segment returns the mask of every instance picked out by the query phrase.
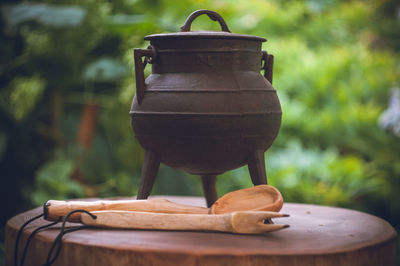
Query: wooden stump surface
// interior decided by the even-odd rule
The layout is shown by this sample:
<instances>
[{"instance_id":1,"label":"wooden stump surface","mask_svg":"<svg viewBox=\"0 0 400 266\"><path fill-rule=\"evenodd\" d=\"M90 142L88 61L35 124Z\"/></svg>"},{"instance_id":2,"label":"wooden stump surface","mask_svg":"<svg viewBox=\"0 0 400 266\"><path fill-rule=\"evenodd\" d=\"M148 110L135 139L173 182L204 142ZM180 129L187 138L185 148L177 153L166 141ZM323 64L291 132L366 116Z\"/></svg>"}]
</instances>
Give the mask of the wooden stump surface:
<instances>
[{"instance_id":1,"label":"wooden stump surface","mask_svg":"<svg viewBox=\"0 0 400 266\"><path fill-rule=\"evenodd\" d=\"M281 212L288 213L291 217L275 219L275 223L289 224L290 228L262 235L238 235L227 233L179 231L92 229L85 229L64 235L61 254L54 265L83 265L87 266L112 265L235 265L294 265L299 266L352 265L395 265L397 232L385 221L375 216L347 209L303 204L285 203ZM50 246L60 229L59 224L37 234L32 241L24 265L40 265L45 262ZM14 247L17 231L24 222L41 212L43 208L37 208L17 215L9 220L6 227L6 265L14 265L13 258ZM164 196L172 201L191 205L204 206L204 198ZM34 229L49 222L39 218L25 229L20 242L20 251L22 250L29 235ZM68 224L68 226L79 226L79 224Z\"/></svg>"}]
</instances>

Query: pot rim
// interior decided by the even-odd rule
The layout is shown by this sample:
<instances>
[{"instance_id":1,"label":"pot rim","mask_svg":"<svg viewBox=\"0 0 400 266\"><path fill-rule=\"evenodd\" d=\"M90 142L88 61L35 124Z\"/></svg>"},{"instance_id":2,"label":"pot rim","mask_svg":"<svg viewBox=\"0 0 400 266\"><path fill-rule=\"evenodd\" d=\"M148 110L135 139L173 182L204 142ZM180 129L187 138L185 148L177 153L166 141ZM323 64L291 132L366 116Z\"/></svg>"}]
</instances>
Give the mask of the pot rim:
<instances>
[{"instance_id":1,"label":"pot rim","mask_svg":"<svg viewBox=\"0 0 400 266\"><path fill-rule=\"evenodd\" d=\"M199 39L197 40L206 39L237 39L257 41L264 42L268 41L264 38L252 35L238 34L228 32L218 31L190 31L188 32L180 32L168 33L152 34L144 37L144 40L148 40L153 41L151 40L168 39Z\"/></svg>"}]
</instances>

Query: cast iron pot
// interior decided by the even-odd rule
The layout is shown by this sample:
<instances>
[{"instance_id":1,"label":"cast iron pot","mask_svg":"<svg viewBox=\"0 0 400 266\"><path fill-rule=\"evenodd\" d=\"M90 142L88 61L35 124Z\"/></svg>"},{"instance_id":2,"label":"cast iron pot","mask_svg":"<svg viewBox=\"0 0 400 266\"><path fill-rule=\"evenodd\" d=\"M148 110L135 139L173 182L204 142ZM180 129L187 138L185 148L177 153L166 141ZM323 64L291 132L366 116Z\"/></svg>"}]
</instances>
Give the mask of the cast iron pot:
<instances>
[{"instance_id":1,"label":"cast iron pot","mask_svg":"<svg viewBox=\"0 0 400 266\"><path fill-rule=\"evenodd\" d=\"M247 164L253 184L267 184L264 159L264 152L270 147L277 135L281 124L281 108L276 92L272 86L272 78L273 56L260 49L265 39L255 36L236 34L231 33L222 17L215 12L207 10L197 10L190 15L178 33L156 34L147 36L143 39L150 41L150 46L146 49L134 49L136 84L136 92L130 112L133 129L138 140L146 151L138 194L139 200L149 197L161 161L167 165L202 177L205 194L209 206L218 198L215 189L215 177L223 172L237 168ZM192 21L201 14L207 14L211 19L220 22L222 32L207 31L190 31ZM152 74L145 80L143 71L147 63L152 64ZM264 76L260 74L260 69L264 70Z\"/></svg>"}]
</instances>

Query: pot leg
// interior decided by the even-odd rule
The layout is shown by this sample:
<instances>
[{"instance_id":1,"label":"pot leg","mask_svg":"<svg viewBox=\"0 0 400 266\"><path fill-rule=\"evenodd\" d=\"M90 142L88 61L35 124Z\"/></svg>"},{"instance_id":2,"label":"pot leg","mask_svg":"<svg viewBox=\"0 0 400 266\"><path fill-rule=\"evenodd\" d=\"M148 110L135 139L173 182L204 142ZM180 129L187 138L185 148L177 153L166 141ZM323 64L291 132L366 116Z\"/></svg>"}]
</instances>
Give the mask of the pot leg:
<instances>
[{"instance_id":1,"label":"pot leg","mask_svg":"<svg viewBox=\"0 0 400 266\"><path fill-rule=\"evenodd\" d=\"M248 167L250 175L253 185L256 185L267 184L266 169L265 164L264 151L260 150L255 152L249 157L248 162ZM274 224L274 222L270 219L266 219L263 224Z\"/></svg>"},{"instance_id":2,"label":"pot leg","mask_svg":"<svg viewBox=\"0 0 400 266\"><path fill-rule=\"evenodd\" d=\"M216 175L205 175L201 176L202 179L203 189L207 204L207 207L211 207L213 204L218 198L218 196L216 190Z\"/></svg>"},{"instance_id":3,"label":"pot leg","mask_svg":"<svg viewBox=\"0 0 400 266\"><path fill-rule=\"evenodd\" d=\"M264 151L260 150L259 150L250 155L249 159L248 160L248 167L250 175L252 182L254 185L267 184L266 170L265 163L264 155Z\"/></svg>"},{"instance_id":4,"label":"pot leg","mask_svg":"<svg viewBox=\"0 0 400 266\"><path fill-rule=\"evenodd\" d=\"M152 190L153 185L156 178L160 163L160 160L156 154L152 151L146 151L143 163L140 181L139 188L137 196L137 199L147 199L150 194Z\"/></svg>"}]
</instances>

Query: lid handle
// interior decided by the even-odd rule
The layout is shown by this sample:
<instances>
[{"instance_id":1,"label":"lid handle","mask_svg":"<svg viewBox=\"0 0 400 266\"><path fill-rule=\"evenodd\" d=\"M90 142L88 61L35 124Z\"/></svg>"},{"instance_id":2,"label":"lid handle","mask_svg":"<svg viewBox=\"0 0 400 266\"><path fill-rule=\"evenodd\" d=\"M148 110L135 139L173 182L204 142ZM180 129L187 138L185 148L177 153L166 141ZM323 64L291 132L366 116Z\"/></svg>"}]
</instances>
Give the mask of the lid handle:
<instances>
[{"instance_id":1,"label":"lid handle","mask_svg":"<svg viewBox=\"0 0 400 266\"><path fill-rule=\"evenodd\" d=\"M180 32L186 32L190 31L191 25L194 19L203 14L207 14L210 19L214 21L218 21L221 27L221 30L226 32L230 32L230 31L226 23L222 17L217 13L213 11L209 10L201 9L203 10L199 10L195 11L189 15L189 16L182 27L180 28Z\"/></svg>"}]
</instances>

